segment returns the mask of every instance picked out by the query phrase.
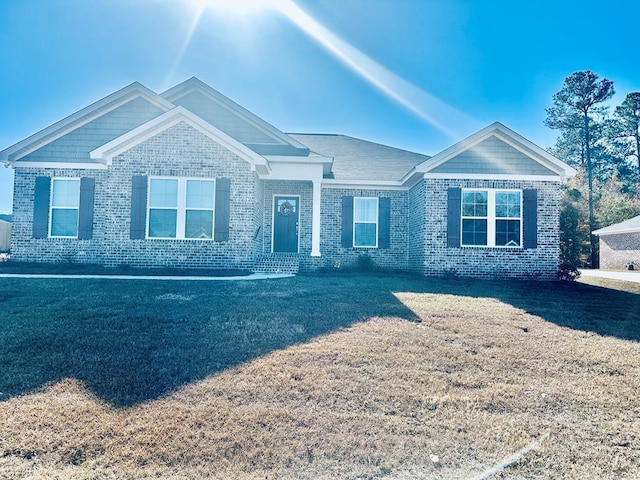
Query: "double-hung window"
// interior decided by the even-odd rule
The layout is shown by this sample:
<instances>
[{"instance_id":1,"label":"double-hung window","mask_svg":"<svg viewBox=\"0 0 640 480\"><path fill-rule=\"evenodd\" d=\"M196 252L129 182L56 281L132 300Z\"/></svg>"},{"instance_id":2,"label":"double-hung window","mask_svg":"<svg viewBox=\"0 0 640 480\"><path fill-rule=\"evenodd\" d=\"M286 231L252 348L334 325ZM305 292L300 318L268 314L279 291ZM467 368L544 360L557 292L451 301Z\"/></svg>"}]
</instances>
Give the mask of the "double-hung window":
<instances>
[{"instance_id":1,"label":"double-hung window","mask_svg":"<svg viewBox=\"0 0 640 480\"><path fill-rule=\"evenodd\" d=\"M488 233L488 191L469 191L465 190L462 194L462 245L473 246L479 245L482 246L487 245Z\"/></svg>"},{"instance_id":2,"label":"double-hung window","mask_svg":"<svg viewBox=\"0 0 640 480\"><path fill-rule=\"evenodd\" d=\"M187 180L186 185L186 197L185 234L185 238L208 239L213 239L214 201L214 182L211 180Z\"/></svg>"},{"instance_id":3,"label":"double-hung window","mask_svg":"<svg viewBox=\"0 0 640 480\"><path fill-rule=\"evenodd\" d=\"M378 244L378 198L354 197L354 206L353 247L367 247L376 248Z\"/></svg>"},{"instance_id":4,"label":"double-hung window","mask_svg":"<svg viewBox=\"0 0 640 480\"><path fill-rule=\"evenodd\" d=\"M76 238L78 235L78 228L80 193L80 179L60 179L54 178L52 181L52 186L50 208L50 231L49 233L51 237L59 237Z\"/></svg>"},{"instance_id":5,"label":"double-hung window","mask_svg":"<svg viewBox=\"0 0 640 480\"><path fill-rule=\"evenodd\" d=\"M211 179L160 178L149 178L148 208L148 238L179 239L213 239L213 233L215 192L215 181Z\"/></svg>"},{"instance_id":6,"label":"double-hung window","mask_svg":"<svg viewBox=\"0 0 640 480\"><path fill-rule=\"evenodd\" d=\"M474 189L464 189L462 193L462 246L514 247L522 247L522 191L518 190Z\"/></svg>"},{"instance_id":7,"label":"double-hung window","mask_svg":"<svg viewBox=\"0 0 640 480\"><path fill-rule=\"evenodd\" d=\"M520 191L495 191L495 246L516 247L521 246L522 220L522 195Z\"/></svg>"}]
</instances>

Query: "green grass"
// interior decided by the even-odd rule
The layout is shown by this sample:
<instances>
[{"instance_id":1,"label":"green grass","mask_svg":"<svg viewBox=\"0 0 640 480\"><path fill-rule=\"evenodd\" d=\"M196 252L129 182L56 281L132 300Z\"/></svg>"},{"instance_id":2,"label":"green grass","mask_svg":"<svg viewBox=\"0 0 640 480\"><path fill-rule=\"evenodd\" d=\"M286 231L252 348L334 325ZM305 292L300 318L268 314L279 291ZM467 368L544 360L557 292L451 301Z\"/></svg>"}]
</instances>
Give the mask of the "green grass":
<instances>
[{"instance_id":1,"label":"green grass","mask_svg":"<svg viewBox=\"0 0 640 480\"><path fill-rule=\"evenodd\" d=\"M589 279L576 283L550 283L425 279L406 276L358 275L326 275L261 281L217 282L0 278L0 478L473 478L527 446L532 449L491 478L635 478L640 460L640 284Z\"/></svg>"}]
</instances>

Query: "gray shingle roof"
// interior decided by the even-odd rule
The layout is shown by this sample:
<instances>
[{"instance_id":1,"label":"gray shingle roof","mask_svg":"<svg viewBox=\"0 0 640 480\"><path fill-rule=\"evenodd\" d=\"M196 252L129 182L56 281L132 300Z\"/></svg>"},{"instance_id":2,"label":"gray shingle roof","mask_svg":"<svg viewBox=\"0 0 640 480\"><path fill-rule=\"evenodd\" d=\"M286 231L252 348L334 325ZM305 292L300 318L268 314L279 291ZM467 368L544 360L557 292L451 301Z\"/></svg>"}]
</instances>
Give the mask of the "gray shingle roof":
<instances>
[{"instance_id":1,"label":"gray shingle roof","mask_svg":"<svg viewBox=\"0 0 640 480\"><path fill-rule=\"evenodd\" d=\"M593 231L594 234L601 235L615 234L629 232L640 232L640 215L637 216L622 222L600 229Z\"/></svg>"},{"instance_id":2,"label":"gray shingle roof","mask_svg":"<svg viewBox=\"0 0 640 480\"><path fill-rule=\"evenodd\" d=\"M344 135L328 134L302 134L290 133L289 135L301 143L309 147L311 151L320 155L334 158L332 171L336 180L389 180L400 181L412 168L430 158L429 156L391 147Z\"/></svg>"}]
</instances>

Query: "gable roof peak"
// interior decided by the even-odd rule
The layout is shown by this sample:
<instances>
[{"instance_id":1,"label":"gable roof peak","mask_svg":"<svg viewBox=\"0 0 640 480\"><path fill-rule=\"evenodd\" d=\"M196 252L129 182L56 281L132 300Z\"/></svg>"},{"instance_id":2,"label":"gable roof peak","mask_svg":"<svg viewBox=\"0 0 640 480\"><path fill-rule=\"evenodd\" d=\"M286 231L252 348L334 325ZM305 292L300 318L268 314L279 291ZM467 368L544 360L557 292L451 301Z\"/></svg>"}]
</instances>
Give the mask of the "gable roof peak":
<instances>
[{"instance_id":1,"label":"gable roof peak","mask_svg":"<svg viewBox=\"0 0 640 480\"><path fill-rule=\"evenodd\" d=\"M204 90L215 90L195 76L191 76L191 77L177 84L161 93L160 94L163 98L168 98L179 92L183 92L185 90L191 90L197 87L199 87Z\"/></svg>"},{"instance_id":2,"label":"gable roof peak","mask_svg":"<svg viewBox=\"0 0 640 480\"><path fill-rule=\"evenodd\" d=\"M180 122L184 122L225 147L251 164L253 169L259 167L265 171L269 171L269 165L265 158L245 146L182 106L177 106L155 118L95 149L90 152L90 158L110 166L114 157L152 137L158 133L176 125Z\"/></svg>"},{"instance_id":3,"label":"gable roof peak","mask_svg":"<svg viewBox=\"0 0 640 480\"><path fill-rule=\"evenodd\" d=\"M309 152L307 147L240 105L198 78L194 76L178 84L162 93L161 96L172 103L179 104L181 99L193 92L198 92L206 97L216 104L234 115L253 128L271 137L277 146L284 146L293 149L296 155L308 155ZM204 115L200 114L198 115L211 122L211 120ZM259 148L258 144L252 148ZM259 153L265 153L261 149Z\"/></svg>"},{"instance_id":4,"label":"gable roof peak","mask_svg":"<svg viewBox=\"0 0 640 480\"><path fill-rule=\"evenodd\" d=\"M170 110L174 105L139 82L135 81L130 84L118 90L74 113L5 149L0 152L0 161L9 165L31 152L78 128L105 113L137 97L144 98L164 111Z\"/></svg>"},{"instance_id":5,"label":"gable roof peak","mask_svg":"<svg viewBox=\"0 0 640 480\"><path fill-rule=\"evenodd\" d=\"M529 157L552 171L562 179L571 177L577 173L575 169L532 142L498 121L495 121L478 131L435 155L425 162L417 167L416 171L422 173L427 173L461 153L472 148L490 137L496 137L504 142L520 151Z\"/></svg>"}]
</instances>

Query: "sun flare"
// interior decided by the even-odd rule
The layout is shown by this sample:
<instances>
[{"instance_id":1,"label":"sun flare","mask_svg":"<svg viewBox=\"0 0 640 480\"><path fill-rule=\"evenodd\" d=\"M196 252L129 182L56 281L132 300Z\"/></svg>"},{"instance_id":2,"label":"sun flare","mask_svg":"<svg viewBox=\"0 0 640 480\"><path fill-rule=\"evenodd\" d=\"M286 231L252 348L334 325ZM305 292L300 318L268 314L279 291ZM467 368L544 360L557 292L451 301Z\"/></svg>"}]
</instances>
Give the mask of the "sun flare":
<instances>
[{"instance_id":1,"label":"sun flare","mask_svg":"<svg viewBox=\"0 0 640 480\"><path fill-rule=\"evenodd\" d=\"M296 4L295 0L188 0L195 11L192 23L179 54L169 75L171 79L191 42L193 36L206 14L232 18L234 22L239 18L252 23L258 15L271 12L282 15L306 35L342 63L385 95L406 109L453 138L458 138L462 135L461 131L476 130L480 128L478 121L411 83L395 73L334 33Z\"/></svg>"}]
</instances>

